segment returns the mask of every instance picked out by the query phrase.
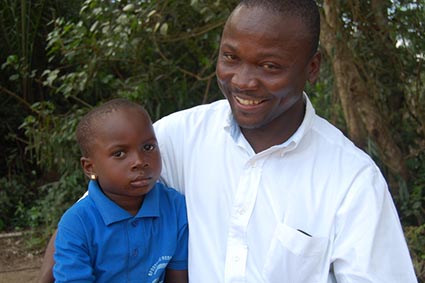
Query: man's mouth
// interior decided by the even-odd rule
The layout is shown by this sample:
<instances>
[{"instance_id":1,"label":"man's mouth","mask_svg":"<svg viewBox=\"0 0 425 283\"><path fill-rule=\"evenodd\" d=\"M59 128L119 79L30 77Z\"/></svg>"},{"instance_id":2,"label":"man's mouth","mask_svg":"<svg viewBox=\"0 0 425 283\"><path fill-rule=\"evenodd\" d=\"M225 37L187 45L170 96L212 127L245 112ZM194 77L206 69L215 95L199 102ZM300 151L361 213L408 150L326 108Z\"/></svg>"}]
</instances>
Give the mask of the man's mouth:
<instances>
[{"instance_id":1,"label":"man's mouth","mask_svg":"<svg viewBox=\"0 0 425 283\"><path fill-rule=\"evenodd\" d=\"M240 104L246 106L251 106L260 104L262 101L263 100L253 99L243 99L239 97L235 96L236 101Z\"/></svg>"}]
</instances>

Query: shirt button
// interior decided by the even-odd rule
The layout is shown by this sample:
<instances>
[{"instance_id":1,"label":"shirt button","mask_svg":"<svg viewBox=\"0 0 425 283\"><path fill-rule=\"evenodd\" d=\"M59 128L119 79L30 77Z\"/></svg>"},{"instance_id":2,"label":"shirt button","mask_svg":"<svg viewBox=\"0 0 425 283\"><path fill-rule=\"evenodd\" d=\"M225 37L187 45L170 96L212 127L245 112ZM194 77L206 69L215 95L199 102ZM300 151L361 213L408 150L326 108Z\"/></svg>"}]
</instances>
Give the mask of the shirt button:
<instances>
[{"instance_id":1,"label":"shirt button","mask_svg":"<svg viewBox=\"0 0 425 283\"><path fill-rule=\"evenodd\" d=\"M135 257L138 255L138 250L139 249L135 248L132 253L132 256Z\"/></svg>"},{"instance_id":2,"label":"shirt button","mask_svg":"<svg viewBox=\"0 0 425 283\"><path fill-rule=\"evenodd\" d=\"M246 212L246 210L244 209L239 209L239 211L238 211L240 215L244 215Z\"/></svg>"},{"instance_id":3,"label":"shirt button","mask_svg":"<svg viewBox=\"0 0 425 283\"><path fill-rule=\"evenodd\" d=\"M239 256L235 256L234 259L235 262L239 262L240 261L240 257Z\"/></svg>"},{"instance_id":4,"label":"shirt button","mask_svg":"<svg viewBox=\"0 0 425 283\"><path fill-rule=\"evenodd\" d=\"M137 225L137 221L134 221L130 224L134 227L138 226Z\"/></svg>"}]
</instances>

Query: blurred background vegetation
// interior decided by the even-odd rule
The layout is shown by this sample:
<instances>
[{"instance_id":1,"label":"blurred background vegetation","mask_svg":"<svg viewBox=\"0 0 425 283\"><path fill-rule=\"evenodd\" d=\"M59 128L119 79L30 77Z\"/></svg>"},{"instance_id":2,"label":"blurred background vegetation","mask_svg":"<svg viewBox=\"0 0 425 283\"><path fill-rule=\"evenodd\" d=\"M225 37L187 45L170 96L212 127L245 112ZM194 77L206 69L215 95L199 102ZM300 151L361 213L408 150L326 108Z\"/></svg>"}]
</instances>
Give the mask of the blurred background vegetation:
<instances>
[{"instance_id":1,"label":"blurred background vegetation","mask_svg":"<svg viewBox=\"0 0 425 283\"><path fill-rule=\"evenodd\" d=\"M93 106L113 97L125 97L144 104L154 120L175 111L222 98L215 81L215 64L221 30L226 18L238 1L202 0L138 0L72 0L2 0L0 4L0 131L0 231L36 230L40 245L45 245L63 211L76 201L86 189L86 182L79 164L79 154L74 137L74 131L79 118ZM309 85L307 90L319 114L327 118L374 158L387 179L399 213L414 262L418 278L425 281L425 93L424 82L425 42L422 35L425 28L425 0L363 0L333 1L323 0L319 2L322 15L321 49L324 57L320 80L314 85Z\"/></svg>"}]
</instances>

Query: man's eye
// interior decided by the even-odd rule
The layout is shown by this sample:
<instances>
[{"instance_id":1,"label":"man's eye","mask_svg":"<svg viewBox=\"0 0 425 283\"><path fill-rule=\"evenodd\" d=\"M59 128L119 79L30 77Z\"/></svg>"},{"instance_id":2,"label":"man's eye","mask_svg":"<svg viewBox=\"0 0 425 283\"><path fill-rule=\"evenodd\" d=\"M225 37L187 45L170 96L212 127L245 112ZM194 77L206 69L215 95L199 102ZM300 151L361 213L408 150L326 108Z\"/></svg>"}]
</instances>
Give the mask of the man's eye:
<instances>
[{"instance_id":1,"label":"man's eye","mask_svg":"<svg viewBox=\"0 0 425 283\"><path fill-rule=\"evenodd\" d=\"M155 149L155 145L153 144L147 144L143 146L143 150L146 151L153 151Z\"/></svg>"},{"instance_id":2,"label":"man's eye","mask_svg":"<svg viewBox=\"0 0 425 283\"><path fill-rule=\"evenodd\" d=\"M118 152L114 152L113 155L114 157L119 158L123 157L125 153L122 151L116 151Z\"/></svg>"},{"instance_id":3,"label":"man's eye","mask_svg":"<svg viewBox=\"0 0 425 283\"><path fill-rule=\"evenodd\" d=\"M276 70L280 68L277 66L277 65L269 63L266 63L262 65L263 68L267 70Z\"/></svg>"},{"instance_id":4,"label":"man's eye","mask_svg":"<svg viewBox=\"0 0 425 283\"><path fill-rule=\"evenodd\" d=\"M229 61L233 61L237 59L237 58L234 54L228 53L224 53L223 56L225 59L225 60Z\"/></svg>"}]
</instances>

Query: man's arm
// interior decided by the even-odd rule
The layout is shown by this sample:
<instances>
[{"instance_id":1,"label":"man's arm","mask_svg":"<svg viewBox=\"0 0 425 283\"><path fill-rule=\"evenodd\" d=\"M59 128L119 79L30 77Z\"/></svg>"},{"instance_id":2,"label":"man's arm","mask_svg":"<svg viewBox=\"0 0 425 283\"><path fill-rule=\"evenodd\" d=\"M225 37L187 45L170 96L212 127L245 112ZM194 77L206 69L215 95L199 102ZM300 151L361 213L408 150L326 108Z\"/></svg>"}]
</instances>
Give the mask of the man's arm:
<instances>
[{"instance_id":1,"label":"man's arm","mask_svg":"<svg viewBox=\"0 0 425 283\"><path fill-rule=\"evenodd\" d=\"M333 244L333 270L337 282L355 282L418 283L398 215L384 177L375 166L369 166L356 174L356 178L350 183L350 189L344 198L337 212L335 221L336 233Z\"/></svg>"},{"instance_id":2,"label":"man's arm","mask_svg":"<svg viewBox=\"0 0 425 283\"><path fill-rule=\"evenodd\" d=\"M166 283L188 283L188 270L178 270L166 269L165 282Z\"/></svg>"},{"instance_id":3,"label":"man's arm","mask_svg":"<svg viewBox=\"0 0 425 283\"><path fill-rule=\"evenodd\" d=\"M55 250L55 249L54 245L56 237L57 231L56 229L53 235L52 235L46 248L41 268L40 270L39 283L52 283L54 282L53 271L52 273L54 262L54 258L53 258Z\"/></svg>"}]
</instances>

